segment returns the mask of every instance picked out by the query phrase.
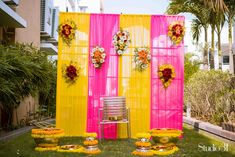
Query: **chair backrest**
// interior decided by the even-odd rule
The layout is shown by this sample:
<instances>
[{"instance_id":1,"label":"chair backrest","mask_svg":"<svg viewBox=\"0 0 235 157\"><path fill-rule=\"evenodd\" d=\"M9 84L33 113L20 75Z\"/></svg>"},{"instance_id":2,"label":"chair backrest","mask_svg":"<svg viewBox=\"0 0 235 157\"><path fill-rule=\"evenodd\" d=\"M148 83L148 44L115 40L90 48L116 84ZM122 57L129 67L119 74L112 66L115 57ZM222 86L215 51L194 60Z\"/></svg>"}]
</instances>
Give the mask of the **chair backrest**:
<instances>
[{"instance_id":1,"label":"chair backrest","mask_svg":"<svg viewBox=\"0 0 235 157\"><path fill-rule=\"evenodd\" d=\"M104 97L103 100L103 118L101 119L106 120L115 120L113 121L118 120L127 119L126 102L126 98L124 97Z\"/></svg>"}]
</instances>

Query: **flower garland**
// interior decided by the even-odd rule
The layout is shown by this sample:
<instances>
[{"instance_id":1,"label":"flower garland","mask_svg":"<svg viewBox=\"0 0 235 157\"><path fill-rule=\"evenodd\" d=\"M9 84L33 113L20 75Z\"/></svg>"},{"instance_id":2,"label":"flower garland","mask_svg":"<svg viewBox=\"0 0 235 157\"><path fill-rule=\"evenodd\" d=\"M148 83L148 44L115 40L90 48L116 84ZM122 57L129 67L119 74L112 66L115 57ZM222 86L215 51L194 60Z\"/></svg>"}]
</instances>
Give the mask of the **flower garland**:
<instances>
[{"instance_id":1,"label":"flower garland","mask_svg":"<svg viewBox=\"0 0 235 157\"><path fill-rule=\"evenodd\" d=\"M80 70L81 70L80 66L78 66L76 62L70 61L71 62L67 65L63 65L62 70L62 74L65 79L67 83L71 84L75 83L80 74Z\"/></svg>"},{"instance_id":2,"label":"flower garland","mask_svg":"<svg viewBox=\"0 0 235 157\"><path fill-rule=\"evenodd\" d=\"M168 35L174 44L176 45L180 44L180 43L182 40L185 34L185 27L179 22L174 22L171 24L170 25L168 29Z\"/></svg>"},{"instance_id":3,"label":"flower garland","mask_svg":"<svg viewBox=\"0 0 235 157\"><path fill-rule=\"evenodd\" d=\"M84 137L91 137L96 138L97 137L97 133L86 133L85 132Z\"/></svg>"},{"instance_id":4,"label":"flower garland","mask_svg":"<svg viewBox=\"0 0 235 157\"><path fill-rule=\"evenodd\" d=\"M176 75L175 70L173 66L169 64L167 64L159 66L158 74L160 79L162 82L164 86L164 88L170 87L169 86L174 78L175 78Z\"/></svg>"},{"instance_id":5,"label":"flower garland","mask_svg":"<svg viewBox=\"0 0 235 157\"><path fill-rule=\"evenodd\" d=\"M148 68L148 64L150 63L151 57L149 48L143 47L139 48L135 48L134 53L134 57L133 61L135 62L135 66L137 70L142 71Z\"/></svg>"},{"instance_id":6,"label":"flower garland","mask_svg":"<svg viewBox=\"0 0 235 157\"><path fill-rule=\"evenodd\" d=\"M98 140L86 140L82 143L86 146L90 146L97 145L98 144Z\"/></svg>"},{"instance_id":7,"label":"flower garland","mask_svg":"<svg viewBox=\"0 0 235 157\"><path fill-rule=\"evenodd\" d=\"M144 142L138 141L134 144L138 147L150 147L151 145L151 143L149 142Z\"/></svg>"},{"instance_id":8,"label":"flower garland","mask_svg":"<svg viewBox=\"0 0 235 157\"><path fill-rule=\"evenodd\" d=\"M91 53L91 57L92 63L93 63L95 68L100 68L105 61L105 58L106 56L104 48L100 47L101 46L97 46L93 48Z\"/></svg>"},{"instance_id":9,"label":"flower garland","mask_svg":"<svg viewBox=\"0 0 235 157\"><path fill-rule=\"evenodd\" d=\"M124 54L124 53L127 49L131 41L130 38L130 33L127 31L125 31L121 29L121 30L116 33L113 37L113 44L115 47L115 49L118 55L120 55Z\"/></svg>"},{"instance_id":10,"label":"flower garland","mask_svg":"<svg viewBox=\"0 0 235 157\"><path fill-rule=\"evenodd\" d=\"M161 156L173 154L174 153L180 149L176 146L172 146L174 147L170 150L166 151L152 150L153 154L158 155L163 155Z\"/></svg>"},{"instance_id":11,"label":"flower garland","mask_svg":"<svg viewBox=\"0 0 235 157\"><path fill-rule=\"evenodd\" d=\"M181 136L183 132L181 130L173 129L154 129L150 130L150 132L151 136L156 137L179 137Z\"/></svg>"},{"instance_id":12,"label":"flower garland","mask_svg":"<svg viewBox=\"0 0 235 157\"><path fill-rule=\"evenodd\" d=\"M58 149L58 147L35 147L35 151L41 151L39 152L46 151L57 151Z\"/></svg>"},{"instance_id":13,"label":"flower garland","mask_svg":"<svg viewBox=\"0 0 235 157\"><path fill-rule=\"evenodd\" d=\"M65 43L69 46L71 45L71 42L74 38L75 40L75 33L77 29L77 27L74 21L70 20L66 20L65 22L61 23L58 27L58 31L59 35Z\"/></svg>"},{"instance_id":14,"label":"flower garland","mask_svg":"<svg viewBox=\"0 0 235 157\"><path fill-rule=\"evenodd\" d=\"M64 130L62 129L50 128L46 128L44 129L32 129L31 134L32 137L35 138L48 138L52 137L55 138L63 137L64 135Z\"/></svg>"},{"instance_id":15,"label":"flower garland","mask_svg":"<svg viewBox=\"0 0 235 157\"><path fill-rule=\"evenodd\" d=\"M137 136L137 138L143 138L150 139L151 138L151 134L149 133L139 133L135 136Z\"/></svg>"}]
</instances>

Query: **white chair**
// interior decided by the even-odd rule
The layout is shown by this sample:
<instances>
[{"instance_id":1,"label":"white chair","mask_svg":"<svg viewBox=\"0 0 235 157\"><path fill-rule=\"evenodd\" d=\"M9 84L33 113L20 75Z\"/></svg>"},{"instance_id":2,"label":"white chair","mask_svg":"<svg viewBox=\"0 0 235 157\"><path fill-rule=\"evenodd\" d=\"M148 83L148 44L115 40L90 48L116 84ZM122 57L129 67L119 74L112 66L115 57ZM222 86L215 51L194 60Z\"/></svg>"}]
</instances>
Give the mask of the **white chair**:
<instances>
[{"instance_id":1,"label":"white chair","mask_svg":"<svg viewBox=\"0 0 235 157\"><path fill-rule=\"evenodd\" d=\"M131 138L130 118L130 111L127 107L126 109L126 98L124 97L104 97L100 99L103 100L103 108L99 108L98 113L98 125L100 137L101 140L104 136L104 125L107 124L117 124L126 123L127 125L127 132L128 138Z\"/></svg>"}]
</instances>

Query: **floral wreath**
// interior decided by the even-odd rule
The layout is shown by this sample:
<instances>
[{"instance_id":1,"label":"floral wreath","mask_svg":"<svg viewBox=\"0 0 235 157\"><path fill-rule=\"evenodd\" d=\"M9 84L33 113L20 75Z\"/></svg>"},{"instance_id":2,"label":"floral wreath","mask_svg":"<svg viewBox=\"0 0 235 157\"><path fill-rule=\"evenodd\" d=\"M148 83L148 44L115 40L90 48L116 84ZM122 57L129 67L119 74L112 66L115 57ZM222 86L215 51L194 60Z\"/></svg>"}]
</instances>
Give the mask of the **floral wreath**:
<instances>
[{"instance_id":1,"label":"floral wreath","mask_svg":"<svg viewBox=\"0 0 235 157\"><path fill-rule=\"evenodd\" d=\"M65 79L67 83L71 84L75 83L80 74L80 70L81 70L80 66L78 66L76 62L70 61L71 62L67 65L63 65L62 72L62 74Z\"/></svg>"},{"instance_id":2,"label":"floral wreath","mask_svg":"<svg viewBox=\"0 0 235 157\"><path fill-rule=\"evenodd\" d=\"M148 64L150 63L151 57L149 48L143 47L139 48L135 48L134 53L134 59L133 59L135 63L135 66L137 70L142 71L148 68Z\"/></svg>"},{"instance_id":3,"label":"floral wreath","mask_svg":"<svg viewBox=\"0 0 235 157\"><path fill-rule=\"evenodd\" d=\"M164 86L164 88L170 87L169 86L174 78L175 78L176 75L175 70L173 66L169 64L166 64L159 66L158 74L160 79L162 82Z\"/></svg>"},{"instance_id":4,"label":"floral wreath","mask_svg":"<svg viewBox=\"0 0 235 157\"><path fill-rule=\"evenodd\" d=\"M180 44L180 43L182 40L185 34L185 28L183 24L179 22L174 22L171 24L170 25L168 29L168 35L174 44L176 45Z\"/></svg>"},{"instance_id":5,"label":"floral wreath","mask_svg":"<svg viewBox=\"0 0 235 157\"><path fill-rule=\"evenodd\" d=\"M116 33L113 37L113 44L115 47L115 49L118 55L120 55L124 54L124 53L127 49L131 41L130 38L130 33L127 31L125 31L121 29L121 30Z\"/></svg>"},{"instance_id":6,"label":"floral wreath","mask_svg":"<svg viewBox=\"0 0 235 157\"><path fill-rule=\"evenodd\" d=\"M77 27L74 21L70 20L66 20L65 22L61 23L58 27L59 36L60 36L65 43L69 46L71 45L71 42L74 38L75 40L75 33L77 29Z\"/></svg>"},{"instance_id":7,"label":"floral wreath","mask_svg":"<svg viewBox=\"0 0 235 157\"><path fill-rule=\"evenodd\" d=\"M97 46L93 48L91 53L91 57L92 63L93 63L95 68L100 68L105 61L105 58L106 56L104 48L99 46Z\"/></svg>"}]
</instances>

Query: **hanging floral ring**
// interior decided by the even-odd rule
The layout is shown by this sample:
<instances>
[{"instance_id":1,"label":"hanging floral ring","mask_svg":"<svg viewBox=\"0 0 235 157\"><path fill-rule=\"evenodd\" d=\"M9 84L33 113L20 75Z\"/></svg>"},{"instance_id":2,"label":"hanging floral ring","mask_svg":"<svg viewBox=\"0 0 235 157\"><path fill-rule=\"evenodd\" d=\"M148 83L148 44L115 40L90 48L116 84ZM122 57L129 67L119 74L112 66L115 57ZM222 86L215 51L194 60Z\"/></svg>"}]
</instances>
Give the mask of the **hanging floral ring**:
<instances>
[{"instance_id":1,"label":"hanging floral ring","mask_svg":"<svg viewBox=\"0 0 235 157\"><path fill-rule=\"evenodd\" d=\"M95 68L100 68L105 61L105 58L106 56L104 48L99 46L97 46L93 48L91 53L91 57L92 63L93 63Z\"/></svg>"},{"instance_id":2,"label":"hanging floral ring","mask_svg":"<svg viewBox=\"0 0 235 157\"><path fill-rule=\"evenodd\" d=\"M176 45L180 44L181 40L182 41L185 34L185 28L183 24L179 22L174 22L171 24L170 25L168 29L168 35L174 44Z\"/></svg>"},{"instance_id":3,"label":"hanging floral ring","mask_svg":"<svg viewBox=\"0 0 235 157\"><path fill-rule=\"evenodd\" d=\"M127 49L131 41L130 38L130 33L127 31L125 31L121 29L121 30L116 33L113 37L113 44L115 47L115 49L118 55L120 55L124 54L124 53Z\"/></svg>"},{"instance_id":4,"label":"hanging floral ring","mask_svg":"<svg viewBox=\"0 0 235 157\"><path fill-rule=\"evenodd\" d=\"M148 68L148 64L150 63L151 57L149 48L143 47L139 48L135 48L134 53L134 59L133 59L135 63L135 66L137 70L142 71Z\"/></svg>"},{"instance_id":5,"label":"hanging floral ring","mask_svg":"<svg viewBox=\"0 0 235 157\"><path fill-rule=\"evenodd\" d=\"M158 73L159 77L162 82L164 86L164 88L170 87L169 86L174 78L175 78L176 75L175 70L173 66L169 64L164 64L166 65L161 65L159 68Z\"/></svg>"},{"instance_id":6,"label":"hanging floral ring","mask_svg":"<svg viewBox=\"0 0 235 157\"><path fill-rule=\"evenodd\" d=\"M75 83L80 74L80 70L81 70L80 66L78 66L76 62L71 61L68 65L63 65L62 72L62 74L65 79L67 83L71 84Z\"/></svg>"},{"instance_id":7,"label":"hanging floral ring","mask_svg":"<svg viewBox=\"0 0 235 157\"><path fill-rule=\"evenodd\" d=\"M61 23L58 27L59 36L60 36L65 43L69 46L71 45L71 42L74 38L75 40L75 33L77 29L77 27L74 21L70 20L66 20L65 22Z\"/></svg>"}]
</instances>

